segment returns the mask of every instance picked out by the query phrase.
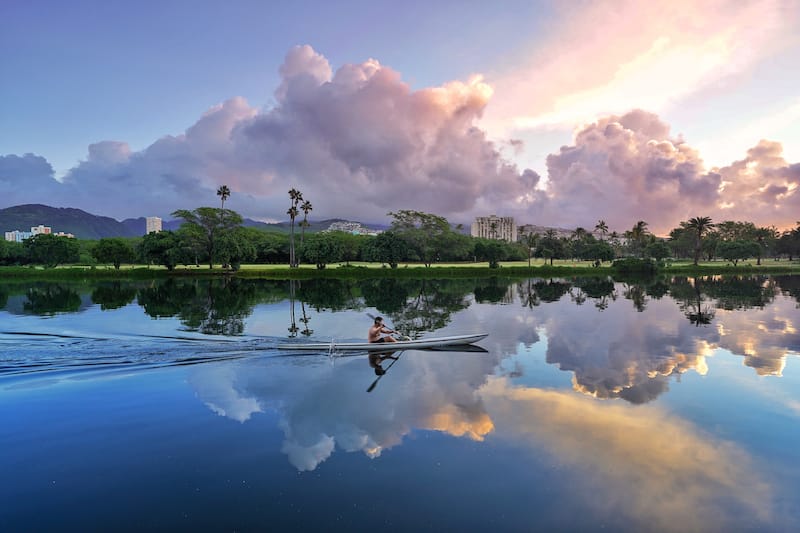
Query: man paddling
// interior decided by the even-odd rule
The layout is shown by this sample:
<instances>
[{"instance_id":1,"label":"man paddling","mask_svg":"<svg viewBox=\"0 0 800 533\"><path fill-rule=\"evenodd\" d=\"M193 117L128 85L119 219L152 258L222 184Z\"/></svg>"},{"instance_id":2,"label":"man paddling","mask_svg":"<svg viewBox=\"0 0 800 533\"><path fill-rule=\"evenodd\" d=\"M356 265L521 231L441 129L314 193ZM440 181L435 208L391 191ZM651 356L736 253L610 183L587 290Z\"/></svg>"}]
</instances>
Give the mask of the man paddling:
<instances>
[{"instance_id":1,"label":"man paddling","mask_svg":"<svg viewBox=\"0 0 800 533\"><path fill-rule=\"evenodd\" d=\"M397 342L394 338L388 335L390 334L397 333L393 330L389 329L384 326L382 317L375 317L373 325L370 327L368 335L368 342L373 343L384 343ZM382 334L386 334L383 337Z\"/></svg>"}]
</instances>

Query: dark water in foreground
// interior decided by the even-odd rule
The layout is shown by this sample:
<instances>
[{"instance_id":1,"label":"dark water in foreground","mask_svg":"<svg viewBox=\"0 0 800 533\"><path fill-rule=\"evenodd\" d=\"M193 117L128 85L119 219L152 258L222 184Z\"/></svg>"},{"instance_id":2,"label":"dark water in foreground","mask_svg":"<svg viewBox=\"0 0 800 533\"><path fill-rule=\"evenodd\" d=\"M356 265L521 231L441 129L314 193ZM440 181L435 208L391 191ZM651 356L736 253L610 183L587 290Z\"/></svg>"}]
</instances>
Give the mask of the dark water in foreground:
<instances>
[{"instance_id":1,"label":"dark water in foreground","mask_svg":"<svg viewBox=\"0 0 800 533\"><path fill-rule=\"evenodd\" d=\"M266 282L234 280L77 284L0 285L0 531L91 530L172 530L255 531L312 528L331 530L456 530L795 531L800 520L800 360L800 276L676 279L641 284L594 280L417 280ZM364 338L370 314L382 314L401 331L419 337L488 331L484 353L404 351L379 380L365 355L293 354L275 348L289 337L326 341Z\"/></svg>"}]
</instances>

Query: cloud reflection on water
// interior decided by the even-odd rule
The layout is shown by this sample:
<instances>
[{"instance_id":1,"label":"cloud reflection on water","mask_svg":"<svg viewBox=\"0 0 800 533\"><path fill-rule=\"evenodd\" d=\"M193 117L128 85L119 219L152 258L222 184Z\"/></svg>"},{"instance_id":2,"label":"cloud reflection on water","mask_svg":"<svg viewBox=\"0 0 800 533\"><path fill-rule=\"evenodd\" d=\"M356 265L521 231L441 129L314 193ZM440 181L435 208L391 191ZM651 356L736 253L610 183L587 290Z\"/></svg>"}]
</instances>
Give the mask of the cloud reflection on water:
<instances>
[{"instance_id":1,"label":"cloud reflection on water","mask_svg":"<svg viewBox=\"0 0 800 533\"><path fill-rule=\"evenodd\" d=\"M563 479L553 482L557 489L578 493L591 506L626 517L652 530L720 530L735 524L768 523L772 517L773 490L759 474L755 461L739 446L709 434L659 405L636 406L625 402L603 402L569 391L515 385L511 379L492 375L493 357L452 356L432 358L430 354L410 352L378 390L382 394L367 396L363 388L370 367L359 357L332 365L326 361L304 364L299 378L296 365L282 363L259 368L248 365L204 365L192 369L191 384L216 383L213 388L196 388L197 394L215 413L242 421L242 408L251 402L277 411L285 438L280 450L298 471L314 471L338 449L347 452L360 451L372 459L400 444L414 431L429 430L483 442L490 446L506 441L527 449L532 462L540 461L546 456L562 466Z\"/></svg>"},{"instance_id":2,"label":"cloud reflection on water","mask_svg":"<svg viewBox=\"0 0 800 533\"><path fill-rule=\"evenodd\" d=\"M480 392L497 428L498 437L526 442L534 449L544 451L563 464L580 472L581 483L574 486L575 492L587 492L585 500L595 506L609 508L639 521L642 527L657 531L718 530L771 521L772 488L760 476L753 461L743 449L707 434L686 421L657 406L633 406L623 403L598 402L563 391L513 386L505 378L491 378Z\"/></svg>"}]
</instances>

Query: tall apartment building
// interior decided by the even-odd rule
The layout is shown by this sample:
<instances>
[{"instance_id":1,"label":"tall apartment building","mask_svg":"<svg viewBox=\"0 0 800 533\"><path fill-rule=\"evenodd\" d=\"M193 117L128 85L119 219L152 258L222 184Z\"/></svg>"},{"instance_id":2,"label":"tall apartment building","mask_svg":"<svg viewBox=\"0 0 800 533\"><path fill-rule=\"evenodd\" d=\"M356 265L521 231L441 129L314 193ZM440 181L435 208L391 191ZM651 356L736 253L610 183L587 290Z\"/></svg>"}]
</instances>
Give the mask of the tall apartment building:
<instances>
[{"instance_id":1,"label":"tall apartment building","mask_svg":"<svg viewBox=\"0 0 800 533\"><path fill-rule=\"evenodd\" d=\"M162 231L162 219L158 217L146 217L146 234Z\"/></svg>"},{"instance_id":2,"label":"tall apartment building","mask_svg":"<svg viewBox=\"0 0 800 533\"><path fill-rule=\"evenodd\" d=\"M499 240L503 240L509 242L516 242L517 238L517 229L513 217L499 217L495 215L491 215L487 217L477 217L471 226L471 236L476 237Z\"/></svg>"}]
</instances>

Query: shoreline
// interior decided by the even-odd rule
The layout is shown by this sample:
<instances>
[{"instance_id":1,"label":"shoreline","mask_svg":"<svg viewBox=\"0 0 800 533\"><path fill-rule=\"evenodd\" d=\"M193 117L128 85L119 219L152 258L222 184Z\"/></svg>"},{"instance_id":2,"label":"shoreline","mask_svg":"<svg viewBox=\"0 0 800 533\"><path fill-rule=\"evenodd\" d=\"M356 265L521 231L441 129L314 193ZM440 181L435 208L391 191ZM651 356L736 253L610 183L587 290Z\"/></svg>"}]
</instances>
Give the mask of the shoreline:
<instances>
[{"instance_id":1,"label":"shoreline","mask_svg":"<svg viewBox=\"0 0 800 533\"><path fill-rule=\"evenodd\" d=\"M70 266L47 269L39 267L0 267L0 281L97 279L104 280L153 279L196 277L231 277L247 279L287 279L339 278L343 279L364 278L478 278L501 277L541 277L548 278L569 276L590 277L651 277L655 275L684 275L689 277L724 275L779 274L800 274L800 261L785 260L760 265L748 264L734 266L728 263L718 265L682 263L662 266L655 273L633 275L621 272L610 265L597 267L586 265L567 264L522 266L518 264L502 265L498 268L490 268L485 264L452 264L425 266L421 264L405 264L394 269L382 267L378 264L332 265L324 269L318 269L311 265L304 265L298 268L266 265L247 265L236 271L216 267L212 269L205 267L184 267L169 271L163 268L135 265L117 270L111 267Z\"/></svg>"}]
</instances>

